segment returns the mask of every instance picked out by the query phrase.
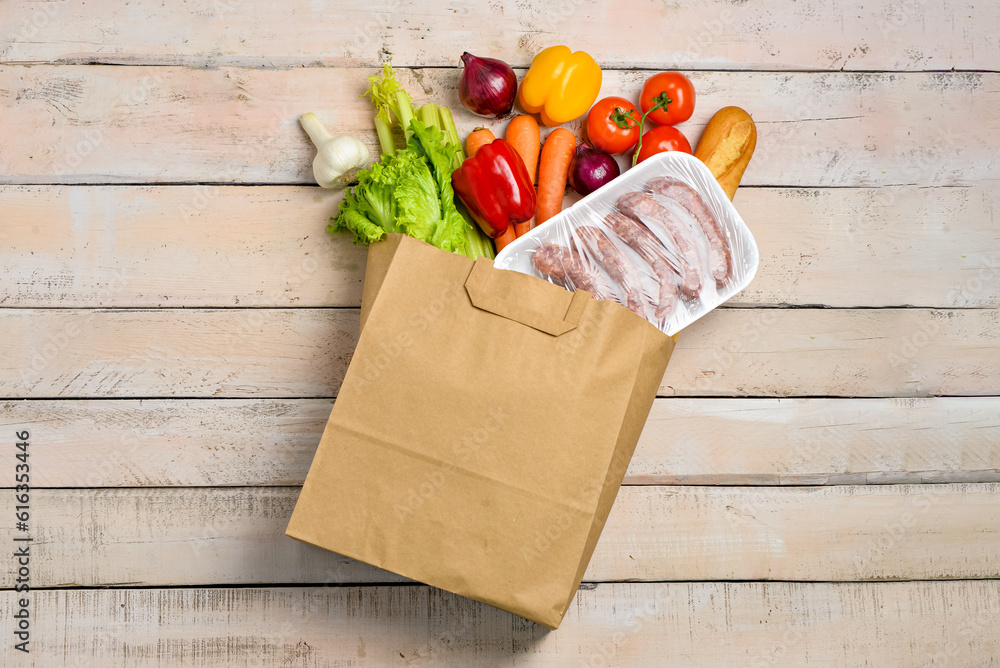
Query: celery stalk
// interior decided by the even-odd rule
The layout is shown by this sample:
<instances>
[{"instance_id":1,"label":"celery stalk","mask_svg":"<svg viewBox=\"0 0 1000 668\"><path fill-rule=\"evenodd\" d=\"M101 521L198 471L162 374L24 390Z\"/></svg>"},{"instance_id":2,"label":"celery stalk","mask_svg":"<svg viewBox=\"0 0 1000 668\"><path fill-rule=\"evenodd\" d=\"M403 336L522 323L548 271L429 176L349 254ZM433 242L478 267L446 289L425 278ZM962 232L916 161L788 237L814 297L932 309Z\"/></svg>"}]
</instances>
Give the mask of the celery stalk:
<instances>
[{"instance_id":1,"label":"celery stalk","mask_svg":"<svg viewBox=\"0 0 1000 668\"><path fill-rule=\"evenodd\" d=\"M459 212L469 225L464 232L466 241L460 252L469 258L474 260L478 256L486 254L478 234L478 226L473 222L461 201L456 198L456 206ZM455 143L441 122L438 106L434 103L428 103L421 106L418 112L421 121L428 127L437 127L445 132L445 138L448 143ZM461 161L456 161L456 168L460 165Z\"/></svg>"},{"instance_id":2,"label":"celery stalk","mask_svg":"<svg viewBox=\"0 0 1000 668\"><path fill-rule=\"evenodd\" d=\"M482 230L474 221L472 225L478 243L481 249L480 255L486 256L491 259L495 259L494 243Z\"/></svg>"},{"instance_id":3,"label":"celery stalk","mask_svg":"<svg viewBox=\"0 0 1000 668\"><path fill-rule=\"evenodd\" d=\"M420 117L425 126L430 127L436 127L440 128L440 124L437 109L437 105L434 103L427 103L420 107Z\"/></svg>"},{"instance_id":4,"label":"celery stalk","mask_svg":"<svg viewBox=\"0 0 1000 668\"><path fill-rule=\"evenodd\" d=\"M382 154L394 155L395 151L393 138L391 129L389 125L383 118L376 116L375 121L375 125L379 141Z\"/></svg>"},{"instance_id":5,"label":"celery stalk","mask_svg":"<svg viewBox=\"0 0 1000 668\"><path fill-rule=\"evenodd\" d=\"M475 233L477 226L470 218L466 209L460 200L456 198L455 203L459 212L470 226L466 228L465 233L466 241L460 252L470 259L474 259L483 253ZM445 138L448 143L452 143L445 128L440 124L439 109L435 103L428 103L421 106L418 113L421 121L428 127L437 127L445 132ZM461 164L457 163L456 168Z\"/></svg>"},{"instance_id":6,"label":"celery stalk","mask_svg":"<svg viewBox=\"0 0 1000 668\"><path fill-rule=\"evenodd\" d=\"M475 260L480 254L476 238L475 237L475 232L472 228L468 228L465 232L466 242L462 249L464 255L470 259Z\"/></svg>"},{"instance_id":7,"label":"celery stalk","mask_svg":"<svg viewBox=\"0 0 1000 668\"><path fill-rule=\"evenodd\" d=\"M440 120L440 127L445 133L447 140L458 147L455 160L457 169L466 158L465 152L450 110L447 106L438 106L438 113ZM470 242L478 255L484 256L494 259L495 255L493 243L478 226L475 222L470 221L472 226Z\"/></svg>"},{"instance_id":8,"label":"celery stalk","mask_svg":"<svg viewBox=\"0 0 1000 668\"><path fill-rule=\"evenodd\" d=\"M458 147L458 151L456 155L456 167L460 165L466 158L462 143L457 131L450 109L441 105L438 109L438 113L440 117L440 127L445 133L447 140Z\"/></svg>"},{"instance_id":9,"label":"celery stalk","mask_svg":"<svg viewBox=\"0 0 1000 668\"><path fill-rule=\"evenodd\" d=\"M410 123L414 116L409 96L405 91L400 91L396 93L397 104L398 104L397 114L404 133L405 142L408 142L412 134Z\"/></svg>"}]
</instances>

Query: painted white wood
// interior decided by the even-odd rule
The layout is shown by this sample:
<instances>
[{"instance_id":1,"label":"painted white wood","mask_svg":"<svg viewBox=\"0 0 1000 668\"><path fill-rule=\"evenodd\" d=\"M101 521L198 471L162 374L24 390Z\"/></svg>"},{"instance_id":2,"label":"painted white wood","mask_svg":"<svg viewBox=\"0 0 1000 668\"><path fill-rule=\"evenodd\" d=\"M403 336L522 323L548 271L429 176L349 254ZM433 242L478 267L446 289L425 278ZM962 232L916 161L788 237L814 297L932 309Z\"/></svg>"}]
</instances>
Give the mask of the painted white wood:
<instances>
[{"instance_id":1,"label":"painted white wood","mask_svg":"<svg viewBox=\"0 0 1000 668\"><path fill-rule=\"evenodd\" d=\"M69 665L131 668L176 665L212 667L234 665L274 668L289 666L391 666L436 665L475 668L501 665L535 667L665 666L765 668L769 666L992 666L999 646L1000 584L996 580L880 583L619 583L584 586L578 593L560 628L553 633L493 608L428 587L334 587L320 588L48 590L30 593L33 616L31 655L37 665ZM22 665L28 661L7 641L0 648L5 665ZM0 616L8 620L14 611L14 593L1 592Z\"/></svg>"},{"instance_id":2,"label":"painted white wood","mask_svg":"<svg viewBox=\"0 0 1000 668\"><path fill-rule=\"evenodd\" d=\"M628 470L628 484L837 485L896 483L991 482L1000 481L1000 411L995 397L922 399L656 399Z\"/></svg>"},{"instance_id":3,"label":"painted white wood","mask_svg":"<svg viewBox=\"0 0 1000 668\"><path fill-rule=\"evenodd\" d=\"M587 576L594 580L997 578L998 485L844 486L865 483L996 481L999 457L996 397L931 399L706 399L701 396L900 396L1000 394L998 234L995 219L1000 137L997 74L948 70L996 70L998 5L973 0L661 3L645 0L629 6L557 0L429 5L412 1L190 0L184 3L4 0L0 18L0 184L76 183L94 187L0 187L0 307L0 332L0 397L92 397L94 401L0 401L0 427L32 429L32 481L44 485L154 486L143 489L34 490L32 500L34 586L180 584L194 588L34 591L31 597L34 666L276 665L990 666L1000 654L1000 587L993 580L857 583L633 583L585 585L561 630L552 634L491 608L423 587L281 536L297 490L281 486L300 482L356 340L356 312L298 306L357 306L365 253L322 232L338 196L307 187L312 151L296 119L310 109L333 127L375 145L363 79L390 56L415 99L451 105L463 133L484 122L461 110L455 90L458 56L465 47L524 67L539 48L559 42L592 52L606 69L603 93L634 97L651 69L691 69L699 97L697 113L682 129L694 143L710 113L727 104L745 106L758 122L760 141L736 202L762 244L761 276L733 305L986 307L990 311L722 309L684 333L660 393L693 397L657 400L628 476L623 489ZM93 307L282 307L269 310L80 311ZM245 187L107 187L127 183L269 184ZM393 583L398 586L271 588L279 584ZM834 484L828 487L705 487L701 484ZM11 620L16 593L1 592L0 619ZM26 659L5 641L0 664L21 665Z\"/></svg>"},{"instance_id":4,"label":"painted white wood","mask_svg":"<svg viewBox=\"0 0 1000 668\"><path fill-rule=\"evenodd\" d=\"M992 29L1000 20L995 4L970 1L821 0L804 4L789 0L749 3L703 0L665 4L646 0L631 3L626 11L613 2L545 0L528 4L505 0L487 3L459 2L435 6L413 0L344 1L292 0L278 4L260 0L195 0L178 4L143 0L126 4L105 0L83 3L6 0L0 31L8 40L0 46L0 62L99 62L128 64L245 65L254 67L377 64L389 56L400 65L454 66L465 48L525 67L538 50L560 42L590 52L603 67L798 70L895 70L994 69L1000 54Z\"/></svg>"},{"instance_id":5,"label":"painted white wood","mask_svg":"<svg viewBox=\"0 0 1000 668\"><path fill-rule=\"evenodd\" d=\"M999 312L995 310L968 310L948 311L908 309L826 310L808 309L725 309L712 312L683 331L659 391L661 396L888 396L911 397L943 395L998 395L995 379L1000 379Z\"/></svg>"},{"instance_id":6,"label":"painted white wood","mask_svg":"<svg viewBox=\"0 0 1000 668\"><path fill-rule=\"evenodd\" d=\"M0 287L0 306L35 307L90 307L359 306L366 250L352 245L349 235L330 235L325 229L341 198L341 192L294 186L233 187L59 186L0 186L0 207L5 219L0 231L0 261L5 279ZM994 307L1000 304L1000 229L993 220L1000 196L994 187L978 186L969 188L803 189L744 188L735 201L760 246L761 268L751 285L728 305L782 304L844 306Z\"/></svg>"},{"instance_id":7,"label":"painted white wood","mask_svg":"<svg viewBox=\"0 0 1000 668\"><path fill-rule=\"evenodd\" d=\"M358 332L358 310L322 309L132 310L35 310L5 309L0 312L0 358L17 361L2 370L1 393L7 397L147 397L334 396L355 348Z\"/></svg>"},{"instance_id":8,"label":"painted white wood","mask_svg":"<svg viewBox=\"0 0 1000 668\"><path fill-rule=\"evenodd\" d=\"M832 581L985 578L1000 578L1000 485L991 484L792 487L622 486L585 576L585 581L676 581L747 580ZM244 585L295 583L318 584L401 581L400 577L284 536L299 488L168 488L35 490L32 495L32 534L41 544L32 562L33 587L89 586ZM11 570L0 575L0 587L12 587L16 575ZM18 531L5 526L0 534L9 544ZM539 549L543 555L547 539L540 535Z\"/></svg>"},{"instance_id":9,"label":"painted white wood","mask_svg":"<svg viewBox=\"0 0 1000 668\"><path fill-rule=\"evenodd\" d=\"M1000 411L995 397L895 399L657 399L653 406L628 471L628 484L841 485L899 483L992 482L1000 480Z\"/></svg>"},{"instance_id":10,"label":"painted white wood","mask_svg":"<svg viewBox=\"0 0 1000 668\"><path fill-rule=\"evenodd\" d=\"M88 307L263 306L359 306L367 249L353 246L349 236L329 234L326 227L342 196L316 187L262 187L0 186L0 208L4 219L0 234L0 261L5 279L0 290L0 306Z\"/></svg>"},{"instance_id":11,"label":"painted white wood","mask_svg":"<svg viewBox=\"0 0 1000 668\"><path fill-rule=\"evenodd\" d=\"M625 484L756 485L1000 482L1000 399L992 397L916 399L656 399L625 478ZM37 487L102 487L300 485L305 478L333 402L327 399L127 400L37 400L0 402L0 428L31 432L32 483ZM14 486L14 468L0 469L0 486Z\"/></svg>"},{"instance_id":12,"label":"painted white wood","mask_svg":"<svg viewBox=\"0 0 1000 668\"><path fill-rule=\"evenodd\" d=\"M296 120L310 110L336 131L360 137L377 154L372 105L362 94L374 69L316 68L275 69L79 66L10 66L0 69L0 124L7 132L0 160L0 183L312 183L311 164L314 150ZM796 186L968 185L996 179L1000 141L1000 73L883 73L691 72L691 78L699 94L695 115L680 128L694 145L705 123L720 107L737 104L750 111L758 125L757 151L743 179L745 185ZM462 108L457 94L458 68L411 70L399 68L399 80L419 104L431 101L452 107L461 136L485 122ZM601 93L637 97L648 72L607 71ZM505 123L485 123L500 133ZM579 134L580 122L569 125Z\"/></svg>"},{"instance_id":13,"label":"painted white wood","mask_svg":"<svg viewBox=\"0 0 1000 668\"><path fill-rule=\"evenodd\" d=\"M0 311L0 357L9 363L0 370L0 397L38 398L187 397L334 397L355 347L358 315L355 309L192 309L140 310L4 309ZM1000 311L980 309L943 311L918 309L719 309L683 330L659 390L660 396L877 396L1000 395Z\"/></svg>"}]
</instances>

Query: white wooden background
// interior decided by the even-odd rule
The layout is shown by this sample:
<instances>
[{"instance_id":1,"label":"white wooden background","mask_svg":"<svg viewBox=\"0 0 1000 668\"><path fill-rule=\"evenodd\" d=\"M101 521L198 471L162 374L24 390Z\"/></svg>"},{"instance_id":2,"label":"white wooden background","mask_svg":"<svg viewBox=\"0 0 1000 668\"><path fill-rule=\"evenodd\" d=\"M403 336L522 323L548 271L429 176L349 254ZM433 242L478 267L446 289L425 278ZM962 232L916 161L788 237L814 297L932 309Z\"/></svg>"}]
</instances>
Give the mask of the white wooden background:
<instances>
[{"instance_id":1,"label":"white wooden background","mask_svg":"<svg viewBox=\"0 0 1000 668\"><path fill-rule=\"evenodd\" d=\"M1000 7L985 0L791 0L600 3L571 0L420 3L412 0L190 0L185 2L5 0L0 5L0 462L2 553L13 552L14 432L30 429L32 478L32 654L13 650L13 560L0 567L0 663L6 666L382 666L387 665L524 666L994 666L1000 663L1000 199ZM310 109L335 129L376 145L364 79L389 57L415 100L448 104L463 132L483 122L459 111L456 65L463 49L525 68L536 51L558 42L589 51L606 68L603 93L635 97L651 69L683 68L698 88L698 108L683 130L694 144L709 116L722 105L743 105L759 123L758 150L735 201L761 246L761 270L748 291L683 332L623 487L574 605L558 632L288 539L282 533L355 343L365 252L323 229L339 198L310 184L311 148L296 119Z\"/></svg>"}]
</instances>

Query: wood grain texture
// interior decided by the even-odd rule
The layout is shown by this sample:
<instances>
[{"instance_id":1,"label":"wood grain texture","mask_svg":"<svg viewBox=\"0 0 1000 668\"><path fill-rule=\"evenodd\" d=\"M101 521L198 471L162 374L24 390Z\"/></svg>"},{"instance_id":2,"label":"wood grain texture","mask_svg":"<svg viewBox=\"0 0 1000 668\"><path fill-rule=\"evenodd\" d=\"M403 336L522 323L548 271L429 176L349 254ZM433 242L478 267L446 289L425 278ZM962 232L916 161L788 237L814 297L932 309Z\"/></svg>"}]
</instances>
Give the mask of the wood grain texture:
<instances>
[{"instance_id":1,"label":"wood grain texture","mask_svg":"<svg viewBox=\"0 0 1000 668\"><path fill-rule=\"evenodd\" d=\"M326 397L335 396L356 343L358 315L355 309L91 310L53 309L1 309L0 314L0 357L9 363L0 370L0 398L267 397ZM1000 311L975 309L944 311L916 309L719 309L691 325L681 336L659 390L660 396L975 396L1000 394Z\"/></svg>"},{"instance_id":2,"label":"wood grain texture","mask_svg":"<svg viewBox=\"0 0 1000 668\"><path fill-rule=\"evenodd\" d=\"M7 0L0 33L10 38L0 46L0 62L41 62L277 66L326 65L376 65L390 55L398 65L456 65L463 47L525 67L538 50L559 42L590 52L603 67L728 69L835 70L991 69L1000 59L1000 49L989 28L1000 22L1000 13L994 5L968 1L905 2L848 0L816 2L806 6L787 0L752 5L715 0L663 3L641 0L622 13L614 4L564 0L545 0L528 4L508 1L485 3L457 2L433 7L411 0L330 2L294 0L277 5L261 0L198 0L180 4L139 1L124 5L107 0L93 0L82 7L68 2L36 3L29 0Z\"/></svg>"},{"instance_id":3,"label":"wood grain texture","mask_svg":"<svg viewBox=\"0 0 1000 668\"><path fill-rule=\"evenodd\" d=\"M625 478L625 484L754 485L1000 482L1000 398L985 397L917 399L656 399ZM0 402L0 428L30 431L33 487L96 487L302 485L333 403L328 399L206 400L33 400ZM0 470L0 487L15 485L13 467Z\"/></svg>"},{"instance_id":4,"label":"wood grain texture","mask_svg":"<svg viewBox=\"0 0 1000 668\"><path fill-rule=\"evenodd\" d=\"M623 486L586 573L585 581L683 581L740 580L837 581L1000 577L1000 484L984 484L779 487ZM32 560L31 583L37 587L137 585L144 586L182 586L399 582L400 577L284 536L299 488L251 488L170 488L34 490L32 497L33 538L44 544ZM0 574L0 587L12 587L15 573ZM5 526L0 535L11 544L14 528ZM538 550L544 555L547 538L541 535Z\"/></svg>"},{"instance_id":5,"label":"wood grain texture","mask_svg":"<svg viewBox=\"0 0 1000 668\"><path fill-rule=\"evenodd\" d=\"M375 70L331 68L276 70L221 68L74 66L0 67L0 126L9 129L0 157L0 183L312 183L311 164L314 151L296 119L310 109L340 133L358 136L377 154L370 101L359 97ZM719 108L738 102L750 111L758 125L757 151L743 179L744 185L803 186L963 185L996 180L1000 171L1000 73L800 73L694 72L690 75L699 93L696 113L682 128L694 144L708 118ZM458 68L400 70L398 78L418 103L432 101L452 107L461 134L484 122L462 108L457 96ZM647 72L608 71L601 94L636 96L647 76ZM498 135L503 123L489 124ZM580 122L570 125L579 134Z\"/></svg>"},{"instance_id":6,"label":"wood grain texture","mask_svg":"<svg viewBox=\"0 0 1000 668\"><path fill-rule=\"evenodd\" d=\"M1000 398L895 399L656 399L628 470L627 484L821 485L893 483L983 482L1000 480Z\"/></svg>"},{"instance_id":7,"label":"wood grain texture","mask_svg":"<svg viewBox=\"0 0 1000 668\"><path fill-rule=\"evenodd\" d=\"M0 383L4 396L22 398L63 396L87 397L210 396L334 396L357 344L358 316L357 310L323 309L136 310L33 310L5 309L0 314L0 358L18 361L2 370L4 380Z\"/></svg>"},{"instance_id":8,"label":"wood grain texture","mask_svg":"<svg viewBox=\"0 0 1000 668\"><path fill-rule=\"evenodd\" d=\"M997 4L982 0L644 1L628 6L567 0L419 3L414 0L288 0L87 1L2 0L0 14L0 128L0 259L0 417L0 427L32 431L32 585L57 588L31 592L33 664L91 666L675 665L1000 666L1000 423L999 398L865 399L821 398L1000 394L1000 235L995 218L1000 160L1000 82ZM684 333L661 389L653 410L587 579L561 629L551 634L510 615L285 538L283 528L354 347L364 252L323 232L338 196L310 187L312 150L296 119L313 110L332 128L376 146L364 79L389 58L416 101L449 104L463 133L484 122L462 111L455 91L462 48L525 66L538 50L558 41L591 52L605 68L604 93L634 97L651 70L685 69L699 90L698 111L682 129L694 144L712 111L727 104L745 106L759 123L759 146L736 202L762 245L761 274L742 296ZM743 309L761 305L962 309ZM916 582L767 582L771 580L975 579ZM0 645L0 665L28 665L8 641ZM178 589L58 589L69 586L180 585ZM0 591L0 619L10 620L18 593ZM0 569L0 588L13 585L10 569ZM145 311L76 309L186 307Z\"/></svg>"},{"instance_id":9,"label":"wood grain texture","mask_svg":"<svg viewBox=\"0 0 1000 668\"><path fill-rule=\"evenodd\" d=\"M16 401L0 402L0 427L31 433L32 487L240 486L245 485L302 485L333 404L330 399L264 400L124 400ZM15 484L13 467L0 472L0 486L11 487Z\"/></svg>"},{"instance_id":10,"label":"wood grain texture","mask_svg":"<svg viewBox=\"0 0 1000 668\"><path fill-rule=\"evenodd\" d=\"M0 305L60 307L327 306L359 306L367 249L352 246L350 236L328 234L326 227L342 196L316 187L214 187L0 186L0 210L5 218L0 235L0 260L6 277L0 291Z\"/></svg>"},{"instance_id":11,"label":"wood grain texture","mask_svg":"<svg viewBox=\"0 0 1000 668\"><path fill-rule=\"evenodd\" d=\"M846 583L622 583L582 587L559 630L552 632L485 605L425 586L324 588L48 590L31 593L34 616L31 650L38 664L61 665L71 656L73 665L132 668L163 665L284 667L441 665L480 668L491 666L569 667L630 666L749 667L822 665L851 666L995 666L1000 640L996 618L1000 611L1000 583L993 581ZM0 654L6 665L18 665L25 659L6 642ZM14 612L14 594L1 592L0 615L7 619Z\"/></svg>"},{"instance_id":12,"label":"wood grain texture","mask_svg":"<svg viewBox=\"0 0 1000 668\"><path fill-rule=\"evenodd\" d=\"M94 307L359 306L366 254L364 248L352 246L349 235L330 235L325 228L342 194L301 186L214 187L209 186L0 186L0 209L6 218L0 232L0 261L6 277L0 290L0 307ZM761 270L748 288L729 302L730 306L768 304L859 306L997 307L1000 303L1000 227L994 224L1000 189L979 186L967 188L803 189L743 188L735 201L761 248Z\"/></svg>"}]
</instances>

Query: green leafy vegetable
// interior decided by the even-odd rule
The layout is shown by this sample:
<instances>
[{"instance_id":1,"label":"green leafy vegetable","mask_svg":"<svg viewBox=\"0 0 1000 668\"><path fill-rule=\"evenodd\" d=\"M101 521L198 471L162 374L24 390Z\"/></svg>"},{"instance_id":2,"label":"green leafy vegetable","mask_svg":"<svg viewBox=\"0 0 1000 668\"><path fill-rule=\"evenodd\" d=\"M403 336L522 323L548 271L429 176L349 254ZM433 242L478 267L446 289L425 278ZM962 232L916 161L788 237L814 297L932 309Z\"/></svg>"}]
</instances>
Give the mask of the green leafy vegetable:
<instances>
[{"instance_id":1,"label":"green leafy vegetable","mask_svg":"<svg viewBox=\"0 0 1000 668\"><path fill-rule=\"evenodd\" d=\"M386 233L385 229L374 223L363 213L357 200L354 195L348 192L344 196L340 206L338 216L333 220L337 221L327 227L331 232L344 231L353 232L355 245L361 244L366 246L371 243L380 240Z\"/></svg>"},{"instance_id":2,"label":"green leafy vegetable","mask_svg":"<svg viewBox=\"0 0 1000 668\"><path fill-rule=\"evenodd\" d=\"M448 251L464 251L466 245L466 230L471 226L456 208L451 182L456 147L445 141L444 133L436 128L428 128L420 121L415 119L411 121L411 137L405 150L396 151L391 155L383 154L382 161L359 173L359 182L352 194L346 195L330 228L330 232L349 231L353 233L355 244L367 244L381 238L385 233L402 232Z\"/></svg>"},{"instance_id":3,"label":"green leafy vegetable","mask_svg":"<svg viewBox=\"0 0 1000 668\"><path fill-rule=\"evenodd\" d=\"M400 231L396 223L397 212L393 192L396 185L399 166L389 161L372 164L368 172L367 178L359 179L359 184L354 190L358 212L366 216L372 223L386 232L396 232Z\"/></svg>"},{"instance_id":4,"label":"green leafy vegetable","mask_svg":"<svg viewBox=\"0 0 1000 668\"><path fill-rule=\"evenodd\" d=\"M387 233L402 232L450 252L460 252L473 259L484 254L493 258L492 245L457 207L451 181L452 174L463 158L460 142L449 109L426 104L417 119L414 115L410 97L395 78L391 65L385 64L382 75L369 77L370 87L367 92L377 109L375 123L382 151L381 160L357 174L358 184L342 200L338 213L327 228L332 232L351 232L355 244L367 245L382 238ZM394 142L394 131L406 139L405 148L397 148Z\"/></svg>"},{"instance_id":5,"label":"green leafy vegetable","mask_svg":"<svg viewBox=\"0 0 1000 668\"><path fill-rule=\"evenodd\" d=\"M362 97L370 95L373 103L378 110L375 119L376 130L379 138L382 153L391 155L396 151L392 137L393 115L397 120L407 142L410 136L410 122L413 117L412 105L410 97L395 78L391 65L386 63L383 68L383 73L381 77L376 75L368 78L370 85L369 89Z\"/></svg>"}]
</instances>

